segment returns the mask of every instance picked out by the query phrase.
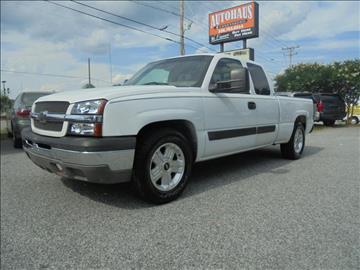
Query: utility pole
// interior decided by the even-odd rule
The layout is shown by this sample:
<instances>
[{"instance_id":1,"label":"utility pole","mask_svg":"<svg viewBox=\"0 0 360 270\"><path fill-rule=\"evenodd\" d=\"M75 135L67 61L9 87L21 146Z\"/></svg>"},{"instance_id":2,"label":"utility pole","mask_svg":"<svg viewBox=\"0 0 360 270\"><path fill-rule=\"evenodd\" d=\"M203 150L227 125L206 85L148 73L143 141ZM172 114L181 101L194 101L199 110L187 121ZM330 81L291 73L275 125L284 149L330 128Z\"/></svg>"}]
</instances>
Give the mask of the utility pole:
<instances>
[{"instance_id":1,"label":"utility pole","mask_svg":"<svg viewBox=\"0 0 360 270\"><path fill-rule=\"evenodd\" d=\"M91 85L91 81L90 68L90 58L88 58L88 84Z\"/></svg>"},{"instance_id":2,"label":"utility pole","mask_svg":"<svg viewBox=\"0 0 360 270\"><path fill-rule=\"evenodd\" d=\"M111 47L111 43L109 43L109 64L110 76L110 80L111 86L113 85L112 80L112 54Z\"/></svg>"},{"instance_id":3,"label":"utility pole","mask_svg":"<svg viewBox=\"0 0 360 270\"><path fill-rule=\"evenodd\" d=\"M180 0L180 55L185 55L184 37L184 4L184 0Z\"/></svg>"},{"instance_id":4,"label":"utility pole","mask_svg":"<svg viewBox=\"0 0 360 270\"><path fill-rule=\"evenodd\" d=\"M2 81L3 87L3 91L5 97L6 95L6 90L5 85L6 81L4 81L6 80Z\"/></svg>"},{"instance_id":5,"label":"utility pole","mask_svg":"<svg viewBox=\"0 0 360 270\"><path fill-rule=\"evenodd\" d=\"M298 54L298 53L294 51L299 48L301 47L298 45L296 46L282 48L282 50L287 51L283 54L289 57L289 67L292 67L292 58L293 56Z\"/></svg>"}]
</instances>

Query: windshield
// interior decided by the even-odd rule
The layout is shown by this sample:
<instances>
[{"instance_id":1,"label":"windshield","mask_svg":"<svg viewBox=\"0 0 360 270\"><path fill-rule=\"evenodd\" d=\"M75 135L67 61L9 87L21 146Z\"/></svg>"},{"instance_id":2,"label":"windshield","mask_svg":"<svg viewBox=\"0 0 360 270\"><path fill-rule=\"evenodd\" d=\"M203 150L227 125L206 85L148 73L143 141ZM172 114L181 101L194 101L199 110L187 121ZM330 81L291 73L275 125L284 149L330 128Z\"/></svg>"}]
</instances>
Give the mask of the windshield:
<instances>
[{"instance_id":1,"label":"windshield","mask_svg":"<svg viewBox=\"0 0 360 270\"><path fill-rule=\"evenodd\" d=\"M199 87L201 86L207 70L213 56L202 56L191 56L187 57L163 60L151 63L147 65L133 76L130 80L127 81L125 85L172 85L178 87Z\"/></svg>"},{"instance_id":2,"label":"windshield","mask_svg":"<svg viewBox=\"0 0 360 270\"><path fill-rule=\"evenodd\" d=\"M22 97L22 103L26 106L32 106L33 103L39 98L46 95L48 95L51 93L24 93Z\"/></svg>"}]
</instances>

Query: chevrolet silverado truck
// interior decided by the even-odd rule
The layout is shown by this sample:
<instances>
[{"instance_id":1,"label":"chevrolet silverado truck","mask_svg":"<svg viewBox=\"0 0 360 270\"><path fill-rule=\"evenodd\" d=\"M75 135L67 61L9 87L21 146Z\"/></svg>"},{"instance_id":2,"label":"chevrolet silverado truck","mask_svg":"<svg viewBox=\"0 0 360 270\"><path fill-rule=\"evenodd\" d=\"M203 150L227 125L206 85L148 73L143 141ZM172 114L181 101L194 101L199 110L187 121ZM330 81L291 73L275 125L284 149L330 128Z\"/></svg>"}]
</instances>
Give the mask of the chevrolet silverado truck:
<instances>
[{"instance_id":1,"label":"chevrolet silverado truck","mask_svg":"<svg viewBox=\"0 0 360 270\"><path fill-rule=\"evenodd\" d=\"M142 197L155 203L164 203L175 199L181 194L188 182L194 163L272 145L279 144L283 157L297 160L302 154L305 143L305 135L311 131L313 124L313 101L289 97L275 96L272 85L262 66L252 61L245 61L223 54L201 54L165 59L148 64L122 86L118 87L86 89L67 91L39 98L32 106L31 119L31 128L23 130L22 135L24 149L28 157L40 168L63 177L106 184L132 181L137 190Z\"/></svg>"}]
</instances>

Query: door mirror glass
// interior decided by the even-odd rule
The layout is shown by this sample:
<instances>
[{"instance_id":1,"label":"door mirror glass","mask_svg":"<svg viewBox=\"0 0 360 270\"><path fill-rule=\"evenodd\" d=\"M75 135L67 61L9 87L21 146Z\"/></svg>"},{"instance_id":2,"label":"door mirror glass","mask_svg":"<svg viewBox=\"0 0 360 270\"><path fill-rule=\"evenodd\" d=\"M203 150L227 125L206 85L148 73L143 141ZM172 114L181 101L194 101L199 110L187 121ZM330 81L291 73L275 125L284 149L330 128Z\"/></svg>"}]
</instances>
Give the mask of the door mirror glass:
<instances>
[{"instance_id":1,"label":"door mirror glass","mask_svg":"<svg viewBox=\"0 0 360 270\"><path fill-rule=\"evenodd\" d=\"M230 70L230 79L228 80L217 81L214 85L213 83L209 88L209 91L215 93L222 93L220 92L229 93L243 93L248 94L249 92L249 77L248 72L246 68L240 67L242 68L238 68Z\"/></svg>"}]
</instances>

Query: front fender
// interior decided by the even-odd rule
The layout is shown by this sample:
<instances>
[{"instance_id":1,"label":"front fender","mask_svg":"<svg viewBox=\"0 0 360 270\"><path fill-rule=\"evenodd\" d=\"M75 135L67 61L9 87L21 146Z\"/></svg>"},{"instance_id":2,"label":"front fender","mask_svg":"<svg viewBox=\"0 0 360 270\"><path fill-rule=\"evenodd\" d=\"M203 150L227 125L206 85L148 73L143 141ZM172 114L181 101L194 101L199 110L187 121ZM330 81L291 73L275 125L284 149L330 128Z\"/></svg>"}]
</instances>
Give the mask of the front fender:
<instances>
[{"instance_id":1,"label":"front fender","mask_svg":"<svg viewBox=\"0 0 360 270\"><path fill-rule=\"evenodd\" d=\"M151 123L172 120L185 120L191 122L194 126L196 130L201 130L204 128L203 113L201 109L201 100L197 98L184 98L179 97L175 98L172 98L132 100L121 102L111 103L106 106L104 113L103 136L129 136L138 134L141 128Z\"/></svg>"}]
</instances>

